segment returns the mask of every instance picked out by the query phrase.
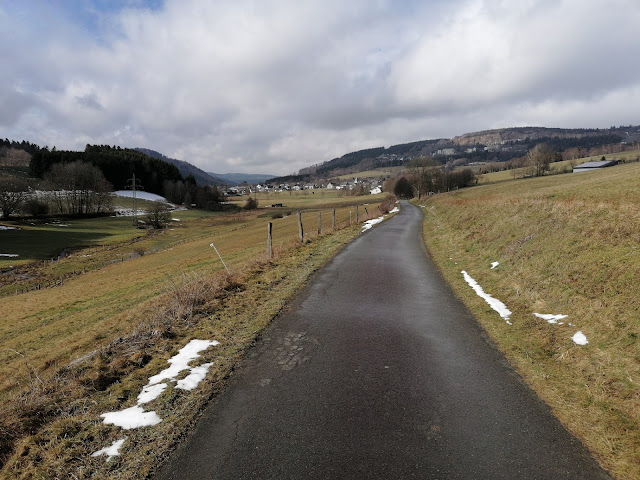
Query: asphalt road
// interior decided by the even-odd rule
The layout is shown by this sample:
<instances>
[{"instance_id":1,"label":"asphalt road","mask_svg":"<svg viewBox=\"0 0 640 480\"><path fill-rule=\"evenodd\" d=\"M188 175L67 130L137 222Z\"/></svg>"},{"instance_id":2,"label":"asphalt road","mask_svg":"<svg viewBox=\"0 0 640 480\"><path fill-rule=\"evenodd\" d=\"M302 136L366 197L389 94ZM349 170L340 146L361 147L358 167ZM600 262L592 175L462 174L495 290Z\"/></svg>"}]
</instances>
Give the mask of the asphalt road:
<instances>
[{"instance_id":1,"label":"asphalt road","mask_svg":"<svg viewBox=\"0 0 640 480\"><path fill-rule=\"evenodd\" d=\"M441 479L610 479L579 442L564 429L506 362L443 280L428 257L421 240L421 210L404 203L401 213L359 237L318 273L308 287L296 298L289 312L281 316L268 331L232 381L229 389L208 408L194 433L165 465L157 479Z\"/></svg>"}]
</instances>

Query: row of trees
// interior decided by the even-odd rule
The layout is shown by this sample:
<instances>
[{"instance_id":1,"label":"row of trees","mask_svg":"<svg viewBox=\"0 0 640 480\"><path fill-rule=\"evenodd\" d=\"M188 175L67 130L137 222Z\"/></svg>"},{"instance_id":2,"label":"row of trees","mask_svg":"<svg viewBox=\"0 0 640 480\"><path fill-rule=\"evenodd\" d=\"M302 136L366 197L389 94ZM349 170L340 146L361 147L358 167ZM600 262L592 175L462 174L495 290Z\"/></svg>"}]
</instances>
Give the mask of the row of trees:
<instances>
[{"instance_id":1,"label":"row of trees","mask_svg":"<svg viewBox=\"0 0 640 480\"><path fill-rule=\"evenodd\" d=\"M225 200L224 193L216 186L207 185L205 186L197 186L194 176L190 175L184 181L180 180L175 181L165 180L163 187L163 196L170 202L177 204L182 204L188 206L194 206L197 208L207 210L221 210L223 206L222 202Z\"/></svg>"},{"instance_id":2,"label":"row of trees","mask_svg":"<svg viewBox=\"0 0 640 480\"><path fill-rule=\"evenodd\" d=\"M0 207L4 219L19 211L38 217L50 213L70 215L86 215L104 213L112 209L111 185L106 179L100 169L88 163L77 161L76 162L55 164L45 175L43 181L39 182L38 191L33 191L26 179L15 177L6 177L0 178Z\"/></svg>"},{"instance_id":3,"label":"row of trees","mask_svg":"<svg viewBox=\"0 0 640 480\"><path fill-rule=\"evenodd\" d=\"M389 185L384 186L386 191L393 191L395 195L404 198L411 198L415 197L420 198L424 195L448 191L460 188L464 188L478 182L476 176L471 169L467 168L453 171L448 171L441 165L430 157L420 157L413 159L409 170L406 174L395 181L393 186Z\"/></svg>"},{"instance_id":4,"label":"row of trees","mask_svg":"<svg viewBox=\"0 0 640 480\"><path fill-rule=\"evenodd\" d=\"M88 163L77 161L75 162L54 164L45 176L46 180L55 187L49 192L50 197L58 212L66 214L81 215L103 213L112 210L112 199L111 195L112 187L100 169Z\"/></svg>"}]
</instances>

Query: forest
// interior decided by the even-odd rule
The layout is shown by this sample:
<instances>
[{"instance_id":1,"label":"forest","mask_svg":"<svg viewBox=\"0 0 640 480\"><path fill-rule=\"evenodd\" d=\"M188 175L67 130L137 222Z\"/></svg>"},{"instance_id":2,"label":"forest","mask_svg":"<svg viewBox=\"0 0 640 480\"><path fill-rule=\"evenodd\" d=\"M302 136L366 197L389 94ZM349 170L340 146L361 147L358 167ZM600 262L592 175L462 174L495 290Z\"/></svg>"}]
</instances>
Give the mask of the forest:
<instances>
[{"instance_id":1,"label":"forest","mask_svg":"<svg viewBox=\"0 0 640 480\"><path fill-rule=\"evenodd\" d=\"M161 160L155 159L135 150L131 149L101 145L97 146L87 145L83 152L42 148L33 154L30 164L30 175L42 179L55 163L68 163L80 161L92 164L100 169L109 183L117 190L125 189L131 184L130 180L134 174L144 189L149 192L162 195L165 180L177 181L182 179L177 167Z\"/></svg>"}]
</instances>

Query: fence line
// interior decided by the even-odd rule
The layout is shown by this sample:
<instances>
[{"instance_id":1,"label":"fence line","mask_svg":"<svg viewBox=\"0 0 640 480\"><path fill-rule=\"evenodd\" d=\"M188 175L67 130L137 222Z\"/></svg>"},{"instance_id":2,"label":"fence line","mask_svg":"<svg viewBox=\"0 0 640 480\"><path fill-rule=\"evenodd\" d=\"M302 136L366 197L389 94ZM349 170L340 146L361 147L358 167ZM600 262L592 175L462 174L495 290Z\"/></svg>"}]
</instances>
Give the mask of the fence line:
<instances>
[{"instance_id":1,"label":"fence line","mask_svg":"<svg viewBox=\"0 0 640 480\"><path fill-rule=\"evenodd\" d=\"M267 227L266 252L268 258L273 259L273 222L268 222ZM335 231L338 229L353 225L352 216L352 211L349 209L349 218L348 223L344 221L341 228L336 222L336 208L332 208L331 213L331 230ZM298 236L297 238L300 243L304 243L305 239L305 232L303 222L303 211L298 211L296 214L296 219L298 227ZM366 206L363 206L364 210L363 220L361 217L359 209L360 205L356 204L356 224L370 219L370 215ZM322 226L322 210L317 210L317 236L321 236L323 231ZM312 211L307 213L312 213Z\"/></svg>"}]
</instances>

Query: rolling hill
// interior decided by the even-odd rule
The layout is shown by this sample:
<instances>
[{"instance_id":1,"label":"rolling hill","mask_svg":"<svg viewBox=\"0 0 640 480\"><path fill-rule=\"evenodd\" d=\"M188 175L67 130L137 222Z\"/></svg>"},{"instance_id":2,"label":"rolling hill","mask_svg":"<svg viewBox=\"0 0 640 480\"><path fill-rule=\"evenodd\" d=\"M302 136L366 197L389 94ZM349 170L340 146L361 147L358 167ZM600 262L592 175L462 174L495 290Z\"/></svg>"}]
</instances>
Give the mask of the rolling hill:
<instances>
[{"instance_id":1,"label":"rolling hill","mask_svg":"<svg viewBox=\"0 0 640 480\"><path fill-rule=\"evenodd\" d=\"M262 183L269 179L274 177L273 175L259 174L232 173L222 174L207 172L210 176L222 180L226 183L232 185L237 185L241 184L246 181L249 184L257 184Z\"/></svg>"},{"instance_id":2,"label":"rolling hill","mask_svg":"<svg viewBox=\"0 0 640 480\"><path fill-rule=\"evenodd\" d=\"M166 156L156 151L145 148L137 148L134 149L151 157L159 159L175 165L184 179L191 174L195 179L197 184L201 186L209 185L223 186L226 182L221 179L212 176L206 172L191 164L185 161L174 159Z\"/></svg>"},{"instance_id":3,"label":"rolling hill","mask_svg":"<svg viewBox=\"0 0 640 480\"><path fill-rule=\"evenodd\" d=\"M342 156L300 170L296 176L278 177L271 180L276 183L280 180L308 181L314 178L329 178L382 168L408 165L414 157L429 155L441 163L461 159L471 162L500 162L523 156L531 148L539 143L545 143L560 152L573 148L587 150L610 145L616 145L625 150L640 142L640 126L631 125L599 129L577 128L572 129L537 127L518 127L497 129L468 133L449 139L424 140L385 147L370 148L348 153Z\"/></svg>"}]
</instances>

